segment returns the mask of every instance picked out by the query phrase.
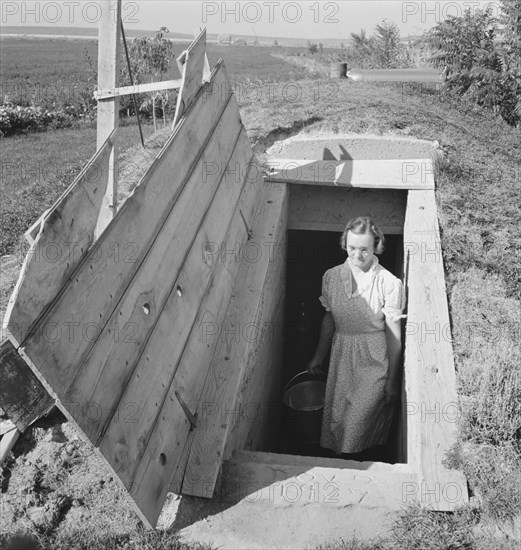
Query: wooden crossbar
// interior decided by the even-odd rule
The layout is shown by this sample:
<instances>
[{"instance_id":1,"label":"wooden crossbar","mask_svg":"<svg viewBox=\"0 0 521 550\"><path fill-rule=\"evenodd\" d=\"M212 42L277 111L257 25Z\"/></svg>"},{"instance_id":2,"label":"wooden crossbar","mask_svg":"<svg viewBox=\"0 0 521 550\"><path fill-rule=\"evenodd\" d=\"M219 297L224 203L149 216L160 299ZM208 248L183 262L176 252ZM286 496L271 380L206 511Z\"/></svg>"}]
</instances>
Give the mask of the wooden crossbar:
<instances>
[{"instance_id":1,"label":"wooden crossbar","mask_svg":"<svg viewBox=\"0 0 521 550\"><path fill-rule=\"evenodd\" d=\"M95 91L93 95L94 99L100 101L113 99L116 97L120 97L128 95L172 89L179 89L182 84L182 79L174 79L176 80L171 80L156 82L141 84L136 84L132 86L127 86L110 89Z\"/></svg>"}]
</instances>

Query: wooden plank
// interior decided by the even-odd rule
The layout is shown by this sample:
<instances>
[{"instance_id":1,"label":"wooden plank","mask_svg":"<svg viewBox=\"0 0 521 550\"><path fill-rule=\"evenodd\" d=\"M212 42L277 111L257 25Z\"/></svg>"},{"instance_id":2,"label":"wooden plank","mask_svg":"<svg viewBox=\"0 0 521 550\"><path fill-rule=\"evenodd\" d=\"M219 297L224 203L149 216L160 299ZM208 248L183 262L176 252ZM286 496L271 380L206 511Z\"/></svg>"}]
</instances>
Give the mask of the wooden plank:
<instances>
[{"instance_id":1,"label":"wooden plank","mask_svg":"<svg viewBox=\"0 0 521 550\"><path fill-rule=\"evenodd\" d=\"M168 328L166 338L175 338L175 343L182 347L184 342L182 335L189 329L188 320L191 314L195 315L197 308L189 299L204 290L199 272L201 271L201 246L195 237L206 227L201 225L210 208L215 210L212 202L227 164L231 156L242 128L238 108L233 98L229 102L198 163L137 273L121 298L84 363L80 365L63 398L67 403L90 403L90 413L77 415L77 420L86 434L95 441L99 440L108 420L115 417L117 432L126 425L120 419L122 411L134 408L134 420L143 414L139 388L133 396L121 397L132 376L138 376L137 385L141 387L149 377L150 361L157 366L157 351L164 345L155 341L156 348L148 349L147 344L169 298L175 302L175 316L166 320ZM224 198L218 197L219 208L213 217L226 228L234 206L232 198L235 194L237 201L241 187L233 181ZM132 340L114 337L113 326L136 326ZM236 161L246 165L252 153L248 140L242 139L243 146ZM111 441L104 448L108 456L118 460ZM193 265L193 272L189 278L184 276L189 259ZM149 399L161 400L161 384ZM158 365L155 369L169 368L170 356L167 363ZM177 295L178 286L184 289L182 301ZM218 234L221 229L218 225L208 232ZM131 427L134 433L137 427L134 423ZM135 366L142 363L143 371ZM214 159L222 159L222 163L216 163ZM193 251L194 239L198 246ZM203 288L197 288L200 281ZM120 475L126 474L124 468Z\"/></svg>"},{"instance_id":2,"label":"wooden plank","mask_svg":"<svg viewBox=\"0 0 521 550\"><path fill-rule=\"evenodd\" d=\"M200 317L196 323L201 337L208 345L206 349L201 347L197 341L191 340L183 358L187 357L187 361L182 361L176 375L176 381L181 387L185 388L192 385L193 374L194 370L190 368L190 358L197 353L201 354L201 361L209 364L213 356L217 340L213 337L213 332L222 326L228 303L227 298L222 301L215 303L211 301L206 301L201 309ZM190 447L194 432L190 433L189 439L184 445L180 459L170 486L169 491L179 494L181 493L184 474L190 451ZM258 224L266 207L267 189L262 189L262 195L259 199L259 211L256 218ZM211 296L225 295L230 297L233 280L228 278L226 287L220 285L221 290L218 295ZM256 170L259 185L263 185L264 181L261 174ZM197 406L198 395L191 401ZM254 161L254 170L257 165ZM255 176L250 176L253 180Z\"/></svg>"},{"instance_id":3,"label":"wooden plank","mask_svg":"<svg viewBox=\"0 0 521 550\"><path fill-rule=\"evenodd\" d=\"M134 243L139 242L137 262L117 262L113 256L107 260L101 253L96 262L84 260L40 322L43 325L59 321L79 326L79 337L49 343L39 341L31 335L20 349L20 354L45 386L54 399L58 399L68 419L74 423L82 417L87 418L92 411L81 410L87 403L65 403L64 398L69 385L80 365L96 353L100 338L98 334L94 339L82 338L82 328L97 321L102 331L109 324L112 314L125 302L126 293L132 291L140 271L158 249L158 243L164 239L171 249L163 249L163 258L156 258L154 276L162 263L170 261L173 243L169 223L172 211L189 215L193 201L181 208L185 188L191 176L198 178L206 185L199 187L199 197L191 197L204 204L204 196L211 186L209 173L205 181L202 172L197 172L198 166L221 169L226 161L223 151L230 146L230 124L225 124L216 142L219 148L208 150L212 138L227 106L234 107L235 123L239 121L237 108L233 99L226 100L221 91L225 88L230 89L223 65L218 65L208 86L203 88L173 133L179 141L170 140L120 212L93 246L92 253L105 250L111 245L132 237ZM156 479L149 483L149 475L145 468L136 473L146 475L136 485L141 491L133 502L142 520L149 527L153 518L140 495L150 498L155 509L163 504L157 500ZM252 150L243 128L241 142L245 156L237 161L231 184L235 191L238 176L245 167L240 165L251 157ZM170 336L171 320L176 317L177 308L160 325L156 324L151 334L160 326L162 335ZM234 216L236 233L241 227L241 239L246 235L247 217L239 214ZM225 203L221 200L219 208L214 209L214 223L220 226ZM210 225L200 237L210 242L215 225ZM121 404L117 393L109 382L106 386L113 395L115 405ZM162 309L161 305L150 300L148 314ZM192 271L183 273L185 287L190 288ZM172 296L176 298L177 284L165 285L164 293L173 290ZM234 271L231 263L222 266L222 274ZM90 430L84 421L77 429L87 438L84 428ZM138 299L142 314L146 315L141 299L150 297L139 295ZM111 468L119 475L118 465L108 461ZM234 208L228 192L226 208ZM152 347L156 350L165 342L163 338ZM173 172L180 179L172 185L171 176ZM118 371L120 366L115 359L110 366ZM168 489L168 480L162 479L161 488ZM255 203L252 196L248 194L252 210ZM124 488L133 489L123 483L118 476L117 480ZM127 344L131 354L135 343ZM157 446L157 438L153 439L155 431L150 440ZM145 343L149 327L145 327ZM122 422L134 420L120 417ZM193 286L199 292L199 283ZM168 425L172 424L171 419L166 419ZM176 227L182 229L179 220ZM121 380L121 388L127 385ZM118 414L114 410L112 419ZM158 435L163 438L164 430Z\"/></svg>"},{"instance_id":4,"label":"wooden plank","mask_svg":"<svg viewBox=\"0 0 521 550\"><path fill-rule=\"evenodd\" d=\"M253 323L247 319L239 320L238 326L248 327L250 331L240 330L241 337L248 339L249 349L246 356L242 380L236 399L234 411L230 416L230 422L223 449L219 451L222 458L228 458L235 449L261 449L272 448L278 444L277 435L273 427L283 422L283 409L279 406L282 393L284 330L284 318L286 299L287 233L287 206L282 213L281 229L277 238L273 240L273 253L270 257L268 271L259 298L259 310L257 314L257 320ZM228 409L228 403L223 403L224 407Z\"/></svg>"},{"instance_id":5,"label":"wooden plank","mask_svg":"<svg viewBox=\"0 0 521 550\"><path fill-rule=\"evenodd\" d=\"M406 323L403 331L404 351L404 366L402 386L402 422L403 429L402 454L408 464L417 471L421 470L420 429L420 416L415 414L409 417L409 406L412 412L417 408L415 404L420 403L420 393L417 364L415 357L411 355L412 349L408 344L408 333L410 328L415 326ZM404 235L403 268L404 274L403 281L407 299L405 314L409 311L410 265L410 258L412 250L409 244L411 231L410 218L406 213L406 222L404 226Z\"/></svg>"},{"instance_id":6,"label":"wooden plank","mask_svg":"<svg viewBox=\"0 0 521 550\"><path fill-rule=\"evenodd\" d=\"M288 223L288 229L293 230L316 231L336 232L341 233L345 230L346 223L330 223L299 221L292 221ZM378 225L384 234L397 235L403 234L403 226L392 226Z\"/></svg>"},{"instance_id":7,"label":"wooden plank","mask_svg":"<svg viewBox=\"0 0 521 550\"><path fill-rule=\"evenodd\" d=\"M69 187L39 221L38 232L24 261L19 277L8 304L4 320L4 324L13 339L16 347L25 339L34 328L36 322L60 291L62 287L81 262L94 240L94 233L110 167L109 162L117 131L113 131ZM52 337L43 333L41 338Z\"/></svg>"},{"instance_id":8,"label":"wooden plank","mask_svg":"<svg viewBox=\"0 0 521 550\"><path fill-rule=\"evenodd\" d=\"M399 234L403 233L407 195L407 191L361 189L291 184L289 188L290 198L288 220L288 229L296 229L333 231L343 232L347 223L350 218L370 214L387 234Z\"/></svg>"},{"instance_id":9,"label":"wooden plank","mask_svg":"<svg viewBox=\"0 0 521 550\"><path fill-rule=\"evenodd\" d=\"M434 191L409 191L404 232L404 244L408 258L408 317L406 327L405 368L407 395L407 421L409 434L408 443L409 460L413 463L419 460L421 474L423 479L418 489L421 504L440 511L450 511L468 502L467 482L463 474L456 470L449 470L443 465L443 461L452 445L456 442L459 416L458 402L448 307Z\"/></svg>"},{"instance_id":10,"label":"wooden plank","mask_svg":"<svg viewBox=\"0 0 521 550\"><path fill-rule=\"evenodd\" d=\"M179 89L182 84L182 79L176 79L174 80L170 80L148 83L135 84L131 86L127 86L100 90L94 92L93 96L96 100L101 101L134 94L147 93L164 90Z\"/></svg>"},{"instance_id":11,"label":"wooden plank","mask_svg":"<svg viewBox=\"0 0 521 550\"><path fill-rule=\"evenodd\" d=\"M235 410L248 361L249 353L254 350L256 345L251 338L241 337L237 338L237 330L242 330L249 322L257 329L271 320L272 306L270 302L279 298L265 293L270 277L276 276L276 267L281 267L281 262L277 261L280 254L284 254L283 246L286 230L288 196L286 187L276 185L268 190L267 209L263 214L253 241L259 243L272 243L271 253L265 250L256 262L242 261L236 286L223 323L224 330L219 336L218 346L213 357L199 402L198 411L199 416L204 419L195 430L182 488L182 494L211 497L220 469L227 437L234 424L225 411Z\"/></svg>"},{"instance_id":12,"label":"wooden plank","mask_svg":"<svg viewBox=\"0 0 521 550\"><path fill-rule=\"evenodd\" d=\"M184 62L182 66L182 84L178 95L175 115L174 117L173 128L175 127L185 111L192 101L201 85L203 80L203 72L205 63L206 43L206 30L205 28L193 42L188 49L184 51L178 59L178 65ZM224 90L218 90L222 93Z\"/></svg>"},{"instance_id":13,"label":"wooden plank","mask_svg":"<svg viewBox=\"0 0 521 550\"><path fill-rule=\"evenodd\" d=\"M10 420L5 420L0 422L0 435L3 435L11 431L16 428L16 425Z\"/></svg>"},{"instance_id":14,"label":"wooden plank","mask_svg":"<svg viewBox=\"0 0 521 550\"><path fill-rule=\"evenodd\" d=\"M207 81L208 80L211 73L211 70L208 58L207 52L205 50L204 58L203 77L203 81ZM194 38L197 38L205 29L205 27L198 27L194 29L193 34Z\"/></svg>"},{"instance_id":15,"label":"wooden plank","mask_svg":"<svg viewBox=\"0 0 521 550\"><path fill-rule=\"evenodd\" d=\"M116 306L134 277L184 188L192 171L196 166L213 131L220 119L227 102L221 95L211 93L212 86L218 86L227 81L224 65L217 64L212 78L167 142L130 197L126 200L110 227L93 246L90 253L64 287L53 306L40 321L34 335L23 342L25 352L38 366L39 371L59 395L63 396L76 372L91 350L99 333L107 324ZM114 328L114 336L125 340L132 345L137 327L118 324ZM52 341L35 338L47 326L60 328L62 337Z\"/></svg>"},{"instance_id":16,"label":"wooden plank","mask_svg":"<svg viewBox=\"0 0 521 550\"><path fill-rule=\"evenodd\" d=\"M50 210L46 209L42 214L26 231L24 235L29 245L32 245L37 237L43 220L47 217Z\"/></svg>"},{"instance_id":17,"label":"wooden plank","mask_svg":"<svg viewBox=\"0 0 521 550\"><path fill-rule=\"evenodd\" d=\"M228 306L229 299L231 295L234 282L233 278L228 277L219 279L226 284L219 284L219 292L210 295L210 300L205 302L201 309L197 323L198 328L199 340L207 344L206 348L201 348L200 344L195 338L191 339L176 375L176 383L182 388L192 387L196 381L194 375L195 369L191 368L191 363L197 354L200 358L200 362L210 365L219 341L215 336L216 330L220 336ZM195 432L191 431L183 447L180 458L168 491L178 494L182 492L183 481ZM259 197L259 209L255 216L257 227L252 228L253 235L258 235L260 230L258 225L262 220L267 207L268 193L271 186L267 185ZM201 391L193 395L190 402L191 407L197 407ZM263 177L259 174L259 183L264 184ZM217 296L223 296L224 300L216 301ZM247 222L251 219L246 217ZM238 250L243 250L240 246Z\"/></svg>"},{"instance_id":18,"label":"wooden plank","mask_svg":"<svg viewBox=\"0 0 521 550\"><path fill-rule=\"evenodd\" d=\"M212 330L223 320L240 265L237 257L249 242L244 220L251 225L257 208L258 196L262 181L253 181L254 173L249 173L224 239L210 239L214 246L204 263L214 264L214 271L206 285L205 294L178 363L173 380L168 381L168 396L153 415L158 419L148 440L147 450L134 477L132 491L136 498L147 503L147 509L154 512L154 517L158 517L171 480L177 468L190 427L186 417L175 394L177 390L190 411L196 412L204 381L216 346ZM163 365L172 354L174 367L179 353L175 348L175 339L168 339L160 353ZM154 332L153 337L165 341L164 334L169 335L168 325ZM166 459L163 465L158 459L162 454ZM169 314L172 319L175 314L175 308ZM234 174L227 174L227 179L234 178ZM235 252L226 253L226 246ZM210 235L205 231L200 236Z\"/></svg>"},{"instance_id":19,"label":"wooden plank","mask_svg":"<svg viewBox=\"0 0 521 550\"><path fill-rule=\"evenodd\" d=\"M9 432L8 432L1 437L0 442L0 467L11 451L19 437L21 432L15 428Z\"/></svg>"},{"instance_id":20,"label":"wooden plank","mask_svg":"<svg viewBox=\"0 0 521 550\"><path fill-rule=\"evenodd\" d=\"M20 432L24 431L28 426L54 406L54 401L18 353L16 349L9 340L4 340L0 347L0 406L16 426Z\"/></svg>"},{"instance_id":21,"label":"wooden plank","mask_svg":"<svg viewBox=\"0 0 521 550\"><path fill-rule=\"evenodd\" d=\"M269 159L266 164L269 171L268 181L289 183L383 189L434 189L434 172L432 159L422 159L376 160L333 160L277 159Z\"/></svg>"},{"instance_id":22,"label":"wooden plank","mask_svg":"<svg viewBox=\"0 0 521 550\"><path fill-rule=\"evenodd\" d=\"M120 62L121 56L121 0L117 0L110 6L103 2L99 21L98 40L98 86L102 89L116 89L119 85ZM105 194L102 201L95 233L97 239L117 212L117 169L117 148L115 143L111 151L107 180L103 183ZM119 100L116 96L113 101L100 102L97 107L97 148L99 149L106 140L119 125Z\"/></svg>"}]
</instances>

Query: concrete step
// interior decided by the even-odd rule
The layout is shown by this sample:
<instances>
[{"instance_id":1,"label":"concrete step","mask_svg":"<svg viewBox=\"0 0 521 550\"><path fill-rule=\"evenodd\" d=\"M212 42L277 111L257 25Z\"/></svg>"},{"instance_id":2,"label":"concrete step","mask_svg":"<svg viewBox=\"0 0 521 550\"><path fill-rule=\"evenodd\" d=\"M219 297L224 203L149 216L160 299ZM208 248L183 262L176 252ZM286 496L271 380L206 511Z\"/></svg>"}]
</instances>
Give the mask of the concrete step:
<instances>
[{"instance_id":1,"label":"concrete step","mask_svg":"<svg viewBox=\"0 0 521 550\"><path fill-rule=\"evenodd\" d=\"M363 463L333 459L241 451L235 453L231 459L224 461L220 486L213 499L171 495L170 504L163 509L161 527L176 530L184 542L210 544L223 550L250 549L292 549L313 548L330 542L355 538L366 541L389 533L398 512L406 503L408 495L417 491L418 481L417 474L396 470L393 466L406 466L377 463ZM350 462L355 468L347 468Z\"/></svg>"},{"instance_id":2,"label":"concrete step","mask_svg":"<svg viewBox=\"0 0 521 550\"><path fill-rule=\"evenodd\" d=\"M410 472L396 471L389 468L339 468L316 461L314 466L298 462L282 464L271 462L248 461L242 456L238 459L224 461L219 496L223 501L234 502L245 500L250 503L261 502L277 507L300 507L312 505L340 508L355 506L374 508L401 509L418 491L419 481L418 474Z\"/></svg>"},{"instance_id":3,"label":"concrete step","mask_svg":"<svg viewBox=\"0 0 521 550\"><path fill-rule=\"evenodd\" d=\"M283 549L294 550L311 549L331 543L337 543L341 549L341 541L349 541L353 539L366 542L375 538L388 536L396 519L396 511L379 508L374 509L357 507L332 509L325 507L292 507L280 508L257 503L253 504L244 502L217 514L210 514L196 522L177 531L181 541L190 544L196 543L209 545L220 550L252 550Z\"/></svg>"},{"instance_id":4,"label":"concrete step","mask_svg":"<svg viewBox=\"0 0 521 550\"><path fill-rule=\"evenodd\" d=\"M348 469L406 473L410 471L410 467L406 464L397 463L393 464L384 462L347 460L338 458L329 458L286 454L257 451L236 450L232 455L231 460L238 462L246 462L276 465L286 465L304 467L314 467L319 465L323 467L342 469Z\"/></svg>"}]
</instances>

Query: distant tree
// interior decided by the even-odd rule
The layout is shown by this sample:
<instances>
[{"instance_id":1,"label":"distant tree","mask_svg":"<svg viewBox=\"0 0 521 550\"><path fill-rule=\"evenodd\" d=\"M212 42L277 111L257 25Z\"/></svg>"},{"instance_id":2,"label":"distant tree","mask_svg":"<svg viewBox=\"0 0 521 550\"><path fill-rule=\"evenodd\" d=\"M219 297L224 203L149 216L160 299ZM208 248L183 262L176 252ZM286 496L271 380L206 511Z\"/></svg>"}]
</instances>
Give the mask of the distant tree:
<instances>
[{"instance_id":1,"label":"distant tree","mask_svg":"<svg viewBox=\"0 0 521 550\"><path fill-rule=\"evenodd\" d=\"M423 35L419 37L410 37L405 44L400 44L400 47L398 59L398 67L402 68L417 67L430 67L430 59L432 55L432 47Z\"/></svg>"},{"instance_id":2,"label":"distant tree","mask_svg":"<svg viewBox=\"0 0 521 550\"><path fill-rule=\"evenodd\" d=\"M367 36L365 29L361 29L360 33L351 33L350 38L350 53L355 66L362 69L367 68L371 68L377 66L375 55L375 38Z\"/></svg>"},{"instance_id":3,"label":"distant tree","mask_svg":"<svg viewBox=\"0 0 521 550\"><path fill-rule=\"evenodd\" d=\"M474 15L469 8L462 17L449 16L446 20L432 28L429 34L431 42L436 50L431 60L434 66L442 70L447 89L451 89L459 95L465 95L478 84L482 86L488 75L481 70L487 68L489 77L500 68L500 60L494 45L497 35L497 22L489 11L483 12L477 11Z\"/></svg>"},{"instance_id":4,"label":"distant tree","mask_svg":"<svg viewBox=\"0 0 521 550\"><path fill-rule=\"evenodd\" d=\"M398 68L400 52L400 32L396 24L388 22L384 19L382 23L376 26L376 32L374 42L376 59L378 64L381 68Z\"/></svg>"},{"instance_id":5,"label":"distant tree","mask_svg":"<svg viewBox=\"0 0 521 550\"><path fill-rule=\"evenodd\" d=\"M369 49L371 41L367 34L365 29L361 29L359 34L355 33L351 33L351 41L353 46L359 48L364 48Z\"/></svg>"},{"instance_id":6,"label":"distant tree","mask_svg":"<svg viewBox=\"0 0 521 550\"><path fill-rule=\"evenodd\" d=\"M145 37L135 38L130 48L131 65L133 66L134 83L162 81L163 77L168 71L170 63L174 56L173 43L163 36L170 31L165 27L161 27L156 33L155 38ZM166 125L165 114L165 105L168 100L167 94L158 92L153 92L151 97L154 126L154 130L157 131L156 108L156 100L161 97L161 101L163 116L163 124Z\"/></svg>"},{"instance_id":7,"label":"distant tree","mask_svg":"<svg viewBox=\"0 0 521 550\"><path fill-rule=\"evenodd\" d=\"M369 36L365 29L361 29L360 33L351 33L349 45L346 56L355 67L363 69L368 68L402 68L410 66L410 55L407 54L407 48L401 41L399 29L395 23L391 23L384 19L381 24L377 24L374 35Z\"/></svg>"},{"instance_id":8,"label":"distant tree","mask_svg":"<svg viewBox=\"0 0 521 550\"><path fill-rule=\"evenodd\" d=\"M502 1L502 15L499 20L493 17L490 9L471 13L470 9L466 10L462 17L450 17L429 31L429 39L435 51L431 60L434 66L441 69L444 79L444 90L466 98L501 115L511 125L519 125L521 121L521 47L520 43L521 27L519 2ZM502 22L503 28L499 29Z\"/></svg>"},{"instance_id":9,"label":"distant tree","mask_svg":"<svg viewBox=\"0 0 521 550\"><path fill-rule=\"evenodd\" d=\"M278 40L275 39L272 44L274 48L275 47L278 47L279 45Z\"/></svg>"},{"instance_id":10,"label":"distant tree","mask_svg":"<svg viewBox=\"0 0 521 550\"><path fill-rule=\"evenodd\" d=\"M308 40L307 43L307 49L309 53L314 54L318 52L318 45L315 43Z\"/></svg>"}]
</instances>

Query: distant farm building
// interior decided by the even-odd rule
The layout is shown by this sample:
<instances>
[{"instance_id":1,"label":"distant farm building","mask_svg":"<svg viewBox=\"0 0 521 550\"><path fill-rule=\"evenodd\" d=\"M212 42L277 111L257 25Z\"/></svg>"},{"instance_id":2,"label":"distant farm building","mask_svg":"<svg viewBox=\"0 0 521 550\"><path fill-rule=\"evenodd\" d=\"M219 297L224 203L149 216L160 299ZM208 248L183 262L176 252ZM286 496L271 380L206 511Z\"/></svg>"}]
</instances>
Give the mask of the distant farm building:
<instances>
[{"instance_id":1,"label":"distant farm building","mask_svg":"<svg viewBox=\"0 0 521 550\"><path fill-rule=\"evenodd\" d=\"M219 44L231 45L232 43L232 38L230 34L219 34L217 39Z\"/></svg>"}]
</instances>

